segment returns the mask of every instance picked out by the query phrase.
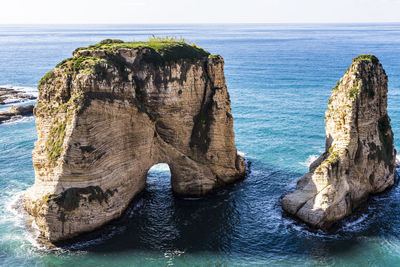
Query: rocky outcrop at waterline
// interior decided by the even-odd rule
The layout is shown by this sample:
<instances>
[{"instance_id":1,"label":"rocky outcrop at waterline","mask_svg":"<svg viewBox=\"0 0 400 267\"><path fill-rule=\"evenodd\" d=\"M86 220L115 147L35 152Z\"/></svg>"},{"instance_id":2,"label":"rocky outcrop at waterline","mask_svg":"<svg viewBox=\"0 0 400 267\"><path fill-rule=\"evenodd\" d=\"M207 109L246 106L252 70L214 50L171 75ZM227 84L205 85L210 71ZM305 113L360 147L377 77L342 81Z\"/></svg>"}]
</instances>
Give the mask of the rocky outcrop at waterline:
<instances>
[{"instance_id":1,"label":"rocky outcrop at waterline","mask_svg":"<svg viewBox=\"0 0 400 267\"><path fill-rule=\"evenodd\" d=\"M285 195L282 201L282 206L284 210L314 227L326 229L334 223L348 215L371 194L382 192L394 184L395 164L396 153L393 143L393 135L387 110L387 102L388 80L384 70L376 57L371 55L362 55L353 59L353 63L333 90L325 116L326 128L326 146L325 151L310 167L310 171L299 180L295 192Z\"/></svg>"},{"instance_id":2,"label":"rocky outcrop at waterline","mask_svg":"<svg viewBox=\"0 0 400 267\"><path fill-rule=\"evenodd\" d=\"M32 105L28 105L26 106L14 106L7 109L6 111L0 112L0 124L4 122L4 121L21 118L23 116L27 115L31 115L33 112L34 106Z\"/></svg>"},{"instance_id":3,"label":"rocky outcrop at waterline","mask_svg":"<svg viewBox=\"0 0 400 267\"><path fill-rule=\"evenodd\" d=\"M36 97L32 95L26 93L22 91L16 90L12 88L8 88L0 87L0 105L9 104L20 102L28 100L32 100L36 99Z\"/></svg>"},{"instance_id":4,"label":"rocky outcrop at waterline","mask_svg":"<svg viewBox=\"0 0 400 267\"><path fill-rule=\"evenodd\" d=\"M133 198L144 189L148 170L157 163L166 163L170 166L172 190L178 195L191 196L200 196L243 177L245 173L244 161L237 153L234 141L233 120L231 113L229 96L225 83L223 59L193 45L169 40L158 40L147 42L124 43L118 40L106 40L96 45L78 49L73 53L74 57L63 61L41 79L39 86L39 97L35 110L38 140L33 151L33 163L35 171L35 184L25 192L23 203L25 209L33 216L42 236L53 242L60 241L97 228L115 218L119 217Z\"/></svg>"}]
</instances>

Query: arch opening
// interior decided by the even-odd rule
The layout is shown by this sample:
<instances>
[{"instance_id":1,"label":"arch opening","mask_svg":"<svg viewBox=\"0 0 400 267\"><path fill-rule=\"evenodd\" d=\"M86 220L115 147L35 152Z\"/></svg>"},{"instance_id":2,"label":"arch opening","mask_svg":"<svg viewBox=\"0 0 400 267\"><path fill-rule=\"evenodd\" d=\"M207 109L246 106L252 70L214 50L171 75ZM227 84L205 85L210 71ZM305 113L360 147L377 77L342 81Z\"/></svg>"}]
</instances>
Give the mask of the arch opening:
<instances>
[{"instance_id":1,"label":"arch opening","mask_svg":"<svg viewBox=\"0 0 400 267\"><path fill-rule=\"evenodd\" d=\"M159 163L154 165L149 169L148 174L154 175L162 173L166 173L169 172L170 174L170 169L168 164L166 163Z\"/></svg>"},{"instance_id":2,"label":"arch opening","mask_svg":"<svg viewBox=\"0 0 400 267\"><path fill-rule=\"evenodd\" d=\"M146 181L145 190L148 192L156 194L163 194L165 193L170 194L172 189L172 177L170 168L168 164L166 163L160 163L153 165L148 171L146 175Z\"/></svg>"}]
</instances>

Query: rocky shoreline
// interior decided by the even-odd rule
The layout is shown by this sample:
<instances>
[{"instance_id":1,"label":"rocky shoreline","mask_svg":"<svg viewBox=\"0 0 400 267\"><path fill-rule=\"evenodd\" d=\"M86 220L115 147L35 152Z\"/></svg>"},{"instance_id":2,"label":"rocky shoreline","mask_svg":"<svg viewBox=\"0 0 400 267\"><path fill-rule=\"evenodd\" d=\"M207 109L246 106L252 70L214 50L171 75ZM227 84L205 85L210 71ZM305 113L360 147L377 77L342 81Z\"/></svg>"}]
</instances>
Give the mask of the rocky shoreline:
<instances>
[{"instance_id":1,"label":"rocky shoreline","mask_svg":"<svg viewBox=\"0 0 400 267\"><path fill-rule=\"evenodd\" d=\"M19 90L16 90L12 88L8 88L0 87L0 106L5 105L18 103L25 102L31 100L35 100L36 98L35 96ZM18 105L10 107L5 111L0 111L0 124L6 121L13 119L17 119L23 116L32 115L34 107L33 105Z\"/></svg>"},{"instance_id":2,"label":"rocky shoreline","mask_svg":"<svg viewBox=\"0 0 400 267\"><path fill-rule=\"evenodd\" d=\"M11 104L29 100L34 100L37 98L36 97L32 95L22 91L13 89L14 88L8 88L0 87L0 105Z\"/></svg>"},{"instance_id":3,"label":"rocky shoreline","mask_svg":"<svg viewBox=\"0 0 400 267\"><path fill-rule=\"evenodd\" d=\"M34 106L32 105L28 105L26 106L15 106L11 107L5 111L1 112L0 113L0 124L6 121L13 119L17 119L27 115L32 115L33 113Z\"/></svg>"}]
</instances>

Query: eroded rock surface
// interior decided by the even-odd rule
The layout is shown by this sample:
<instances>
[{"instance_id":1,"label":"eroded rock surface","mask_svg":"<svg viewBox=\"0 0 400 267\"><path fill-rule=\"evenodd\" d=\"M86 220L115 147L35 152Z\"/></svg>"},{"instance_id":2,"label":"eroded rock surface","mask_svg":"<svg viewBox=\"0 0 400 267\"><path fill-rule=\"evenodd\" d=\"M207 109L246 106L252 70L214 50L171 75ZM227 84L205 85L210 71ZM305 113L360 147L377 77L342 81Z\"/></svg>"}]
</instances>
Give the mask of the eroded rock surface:
<instances>
[{"instance_id":1,"label":"eroded rock surface","mask_svg":"<svg viewBox=\"0 0 400 267\"><path fill-rule=\"evenodd\" d=\"M348 215L362 202L366 200L369 194L379 193L393 185L394 181L396 152L393 145L393 136L387 111L387 102L388 80L384 70L376 57L371 55L362 55L353 59L353 63L333 90L325 116L326 128L326 150L310 167L310 171L299 180L295 192L285 195L282 201L282 206L284 210L311 225L320 228L328 228L334 223Z\"/></svg>"},{"instance_id":2,"label":"eroded rock surface","mask_svg":"<svg viewBox=\"0 0 400 267\"><path fill-rule=\"evenodd\" d=\"M23 203L26 210L33 216L42 236L53 242L73 237L80 233L92 230L120 216L132 199L144 188L148 170L157 163L166 163L170 166L172 189L177 195L200 196L243 177L245 172L244 160L238 156L234 141L233 123L228 92L226 87L223 68L224 62L220 56L213 56L198 47L179 42L131 43L109 40L96 45L74 51L74 57L63 61L40 81L38 102L35 109L38 139L33 152L33 163L35 170L35 184L25 192Z\"/></svg>"}]
</instances>

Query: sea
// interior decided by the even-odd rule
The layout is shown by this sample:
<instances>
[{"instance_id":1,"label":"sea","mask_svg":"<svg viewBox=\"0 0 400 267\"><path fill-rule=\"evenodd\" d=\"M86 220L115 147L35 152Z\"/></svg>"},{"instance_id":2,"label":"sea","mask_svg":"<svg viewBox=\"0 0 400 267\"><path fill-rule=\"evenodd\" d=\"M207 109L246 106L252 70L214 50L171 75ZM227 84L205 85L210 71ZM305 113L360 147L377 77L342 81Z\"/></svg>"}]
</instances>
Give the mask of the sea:
<instances>
[{"instance_id":1,"label":"sea","mask_svg":"<svg viewBox=\"0 0 400 267\"><path fill-rule=\"evenodd\" d=\"M345 219L328 232L311 229L283 213L281 206L281 197L295 188L296 182L308 169L309 165L325 148L324 114L332 89L352 62L352 58L360 54L374 54L379 58L389 78L388 109L397 148L400 144L400 24L205 24L181 25L0 25L0 86L18 88L37 95L36 87L41 77L63 59L70 57L74 48L87 46L108 38L135 41L147 40L152 35L181 37L225 58L225 73L234 120L235 141L239 152L251 165L250 171L244 180L201 198L184 199L175 197L171 191L170 172L167 165L156 165L149 171L145 191L131 204L122 219L106 227L94 235L59 248L46 248L37 242L37 235L21 209L21 193L35 183L31 155L37 137L34 117L30 116L0 124L0 266L209 266L400 266L400 190L397 184L390 190L372 197L351 216Z\"/></svg>"}]
</instances>

